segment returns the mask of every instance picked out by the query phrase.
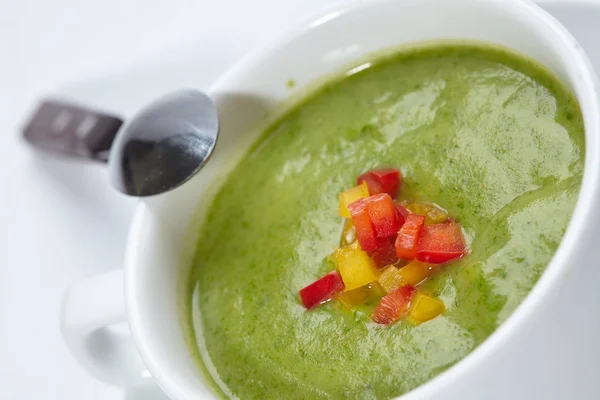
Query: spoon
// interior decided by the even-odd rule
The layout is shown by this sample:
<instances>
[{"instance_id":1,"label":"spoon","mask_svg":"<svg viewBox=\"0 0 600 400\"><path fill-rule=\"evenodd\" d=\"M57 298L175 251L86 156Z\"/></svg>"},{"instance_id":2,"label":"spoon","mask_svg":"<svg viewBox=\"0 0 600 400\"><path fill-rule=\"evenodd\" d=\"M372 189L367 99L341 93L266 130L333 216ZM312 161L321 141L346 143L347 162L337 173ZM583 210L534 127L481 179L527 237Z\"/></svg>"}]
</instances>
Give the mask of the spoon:
<instances>
[{"instance_id":1,"label":"spoon","mask_svg":"<svg viewBox=\"0 0 600 400\"><path fill-rule=\"evenodd\" d=\"M123 128L119 129L122 123L118 118L75 106L53 101L43 102L24 130L24 137L36 147L63 154L108 162L110 181L116 189L128 195L142 197L160 194L176 188L194 176L205 164L215 148L219 130L218 116L216 106L206 94L193 90L183 90L164 96L140 110Z\"/></svg>"},{"instance_id":2,"label":"spoon","mask_svg":"<svg viewBox=\"0 0 600 400\"><path fill-rule=\"evenodd\" d=\"M217 110L211 99L201 92L188 90L175 93L163 97L141 110L122 131L118 133L111 147L108 160L110 176L113 186L123 193L134 196L148 196L163 193L179 186L189 179L202 168L214 150L219 130Z\"/></svg>"}]
</instances>

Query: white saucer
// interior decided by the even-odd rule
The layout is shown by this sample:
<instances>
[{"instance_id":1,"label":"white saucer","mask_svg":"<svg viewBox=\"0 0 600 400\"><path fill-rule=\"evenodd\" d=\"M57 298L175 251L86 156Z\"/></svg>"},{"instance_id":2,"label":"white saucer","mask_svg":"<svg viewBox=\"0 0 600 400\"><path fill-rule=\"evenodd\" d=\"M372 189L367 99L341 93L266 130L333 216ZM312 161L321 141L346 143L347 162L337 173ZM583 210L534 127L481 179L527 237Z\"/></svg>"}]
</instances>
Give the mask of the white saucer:
<instances>
[{"instance_id":1,"label":"white saucer","mask_svg":"<svg viewBox=\"0 0 600 400\"><path fill-rule=\"evenodd\" d=\"M75 23L89 45L109 53L108 44L102 38L122 38L123 47L110 53L121 58L114 59L98 56L95 62L90 62L93 52L88 48L43 52L48 68L49 79L43 80L44 66L16 65L9 78L0 77L0 86L6 98L0 98L0 161L0 239L3 260L0 270L0 399L93 400L165 400L166 396L153 386L125 391L107 386L87 376L79 368L62 343L58 325L60 299L65 288L71 283L84 277L120 267L128 225L135 201L110 190L102 165L88 165L53 159L31 152L18 137L18 123L24 119L38 96L51 92L127 117L150 99L174 89L186 87L206 88L223 71L252 47L292 25L299 23L334 1L260 0L253 2L252 10L240 10L246 3L240 0L212 1L209 9L199 1L194 5L185 1L146 1L142 13L134 0L108 0L109 9L86 9L74 0L59 0L60 4L46 9L48 18L59 17L63 24ZM540 1L540 3L571 31L587 52L596 69L600 72L600 1ZM157 26L168 40L159 35L148 36L156 45L147 44L141 57L126 57L137 50L128 47L137 27L146 31L175 9L178 22ZM10 42L7 54L20 63L39 62L40 54L33 56ZM121 21L108 33L101 18L87 19L85 26L75 20L88 17L91 12ZM25 2L33 7L15 9L32 18L40 18L37 8L49 4L40 0ZM77 83L61 84L65 77L99 75L103 78L82 80ZM62 36L68 42L70 26L55 26L56 30L64 29ZM225 20L230 15L236 26L214 23ZM597 393L589 393L589 398L600 398L600 386ZM68 57L79 52L87 58ZM20 33L25 28L17 23L16 31ZM37 35L46 35L43 25Z\"/></svg>"}]
</instances>

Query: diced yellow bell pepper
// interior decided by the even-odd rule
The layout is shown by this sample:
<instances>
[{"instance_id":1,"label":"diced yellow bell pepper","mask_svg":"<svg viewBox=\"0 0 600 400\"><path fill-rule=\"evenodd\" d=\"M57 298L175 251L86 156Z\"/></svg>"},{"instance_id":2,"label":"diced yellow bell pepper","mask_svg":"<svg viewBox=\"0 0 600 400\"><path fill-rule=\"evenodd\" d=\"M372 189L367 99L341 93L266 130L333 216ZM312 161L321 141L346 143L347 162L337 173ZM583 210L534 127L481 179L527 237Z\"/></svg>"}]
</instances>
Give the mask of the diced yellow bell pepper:
<instances>
[{"instance_id":1,"label":"diced yellow bell pepper","mask_svg":"<svg viewBox=\"0 0 600 400\"><path fill-rule=\"evenodd\" d=\"M448 213L440 207L433 203L421 202L414 202L406 204L406 208L413 213L416 214L422 215L426 217L425 224L434 224L443 222L448 219Z\"/></svg>"},{"instance_id":2,"label":"diced yellow bell pepper","mask_svg":"<svg viewBox=\"0 0 600 400\"><path fill-rule=\"evenodd\" d=\"M366 198L370 196L367 184L364 180L361 184L339 194L339 215L345 218L350 218L351 215L348 209L348 205L363 198Z\"/></svg>"},{"instance_id":3,"label":"diced yellow bell pepper","mask_svg":"<svg viewBox=\"0 0 600 400\"><path fill-rule=\"evenodd\" d=\"M397 289L403 285L403 279L400 275L398 269L392 265L385 268L382 272L378 279L378 281L382 288L388 293L392 292L393 290Z\"/></svg>"},{"instance_id":4,"label":"diced yellow bell pepper","mask_svg":"<svg viewBox=\"0 0 600 400\"><path fill-rule=\"evenodd\" d=\"M344 224L340 240L340 246L342 247L350 244L356 241L356 233L352 219L349 218L344 220Z\"/></svg>"},{"instance_id":5,"label":"diced yellow bell pepper","mask_svg":"<svg viewBox=\"0 0 600 400\"><path fill-rule=\"evenodd\" d=\"M429 265L418 261L414 261L399 269L398 272L404 284L408 284L414 286L420 283L426 279L433 271L432 267Z\"/></svg>"},{"instance_id":6,"label":"diced yellow bell pepper","mask_svg":"<svg viewBox=\"0 0 600 400\"><path fill-rule=\"evenodd\" d=\"M409 312L409 318L413 323L418 324L425 322L434 318L441 314L445 311L445 306L443 302L437 298L432 297L422 293L417 293L413 299L411 305Z\"/></svg>"},{"instance_id":7,"label":"diced yellow bell pepper","mask_svg":"<svg viewBox=\"0 0 600 400\"><path fill-rule=\"evenodd\" d=\"M378 272L374 263L367 253L361 249L358 242L355 242L348 246L338 249L336 253L336 258L339 270L345 285L345 291L349 291L368 284L376 280L378 276Z\"/></svg>"},{"instance_id":8,"label":"diced yellow bell pepper","mask_svg":"<svg viewBox=\"0 0 600 400\"><path fill-rule=\"evenodd\" d=\"M384 294L379 287L375 284L371 285L370 284L353 290L344 292L338 295L337 298L346 307L351 310L355 309L360 306L364 304L368 299L373 298L381 298Z\"/></svg>"}]
</instances>

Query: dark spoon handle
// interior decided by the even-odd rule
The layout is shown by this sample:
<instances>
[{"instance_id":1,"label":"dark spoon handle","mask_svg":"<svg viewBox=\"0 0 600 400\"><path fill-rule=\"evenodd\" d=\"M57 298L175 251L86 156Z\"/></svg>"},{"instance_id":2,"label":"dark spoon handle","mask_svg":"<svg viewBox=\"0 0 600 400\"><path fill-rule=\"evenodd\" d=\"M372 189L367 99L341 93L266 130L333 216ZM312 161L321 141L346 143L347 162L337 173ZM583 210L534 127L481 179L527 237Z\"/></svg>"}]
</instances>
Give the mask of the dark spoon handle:
<instances>
[{"instance_id":1,"label":"dark spoon handle","mask_svg":"<svg viewBox=\"0 0 600 400\"><path fill-rule=\"evenodd\" d=\"M44 100L39 105L26 124L23 130L24 137L32 146L59 155L107 162L109 151L115 137L123 122L120 118L77 105L55 100Z\"/></svg>"}]
</instances>

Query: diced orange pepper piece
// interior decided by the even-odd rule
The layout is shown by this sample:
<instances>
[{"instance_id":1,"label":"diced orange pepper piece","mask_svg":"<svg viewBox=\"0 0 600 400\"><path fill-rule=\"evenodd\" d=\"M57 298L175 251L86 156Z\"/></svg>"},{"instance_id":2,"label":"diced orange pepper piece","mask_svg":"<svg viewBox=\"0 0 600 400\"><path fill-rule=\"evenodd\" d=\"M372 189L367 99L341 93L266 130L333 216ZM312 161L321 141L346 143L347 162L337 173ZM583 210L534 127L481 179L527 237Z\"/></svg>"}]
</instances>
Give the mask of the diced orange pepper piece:
<instances>
[{"instance_id":1,"label":"diced orange pepper piece","mask_svg":"<svg viewBox=\"0 0 600 400\"><path fill-rule=\"evenodd\" d=\"M380 286L388 293L393 291L404 285L403 280L399 273L398 269L392 265L384 269L378 279Z\"/></svg>"},{"instance_id":2,"label":"diced orange pepper piece","mask_svg":"<svg viewBox=\"0 0 600 400\"><path fill-rule=\"evenodd\" d=\"M364 198L348 205L348 208L352 217L352 220L355 228L356 236L362 250L367 251L374 251L381 245L380 241L377 237L375 228L368 214L367 207L369 198Z\"/></svg>"},{"instance_id":3,"label":"diced orange pepper piece","mask_svg":"<svg viewBox=\"0 0 600 400\"><path fill-rule=\"evenodd\" d=\"M370 196L368 186L366 182L363 182L358 185L352 188L339 194L339 215L345 218L350 218L351 216L350 212L348 209L348 205L357 201L363 198L366 198Z\"/></svg>"},{"instance_id":4,"label":"diced orange pepper piece","mask_svg":"<svg viewBox=\"0 0 600 400\"><path fill-rule=\"evenodd\" d=\"M432 267L429 265L418 261L414 261L399 269L398 273L402 280L404 284L408 284L414 286L418 285L420 283L430 276L433 271Z\"/></svg>"},{"instance_id":5,"label":"diced orange pepper piece","mask_svg":"<svg viewBox=\"0 0 600 400\"><path fill-rule=\"evenodd\" d=\"M336 258L339 270L345 285L345 290L348 291L361 287L377 280L378 276L378 271L373 261L366 252L361 249L358 242L355 242L348 246L338 249L336 253Z\"/></svg>"},{"instance_id":6,"label":"diced orange pepper piece","mask_svg":"<svg viewBox=\"0 0 600 400\"><path fill-rule=\"evenodd\" d=\"M406 207L410 212L414 214L423 215L426 217L425 222L426 225L440 223L445 222L449 217L447 212L443 209L434 203L422 202L413 202L407 204Z\"/></svg>"},{"instance_id":7,"label":"diced orange pepper piece","mask_svg":"<svg viewBox=\"0 0 600 400\"><path fill-rule=\"evenodd\" d=\"M432 297L422 293L417 293L413 299L411 305L409 312L409 318L413 323L418 324L425 322L434 318L441 314L445 311L445 305L440 299Z\"/></svg>"},{"instance_id":8,"label":"diced orange pepper piece","mask_svg":"<svg viewBox=\"0 0 600 400\"><path fill-rule=\"evenodd\" d=\"M392 198L386 193L382 193L368 197L367 212L376 232L378 238L388 238L396 235L401 226L403 221L398 218L398 211Z\"/></svg>"},{"instance_id":9,"label":"diced orange pepper piece","mask_svg":"<svg viewBox=\"0 0 600 400\"><path fill-rule=\"evenodd\" d=\"M416 257L417 251L417 247L425 219L425 216L414 214L409 214L404 223L398 232L395 243L396 252L399 259L412 260Z\"/></svg>"}]
</instances>

